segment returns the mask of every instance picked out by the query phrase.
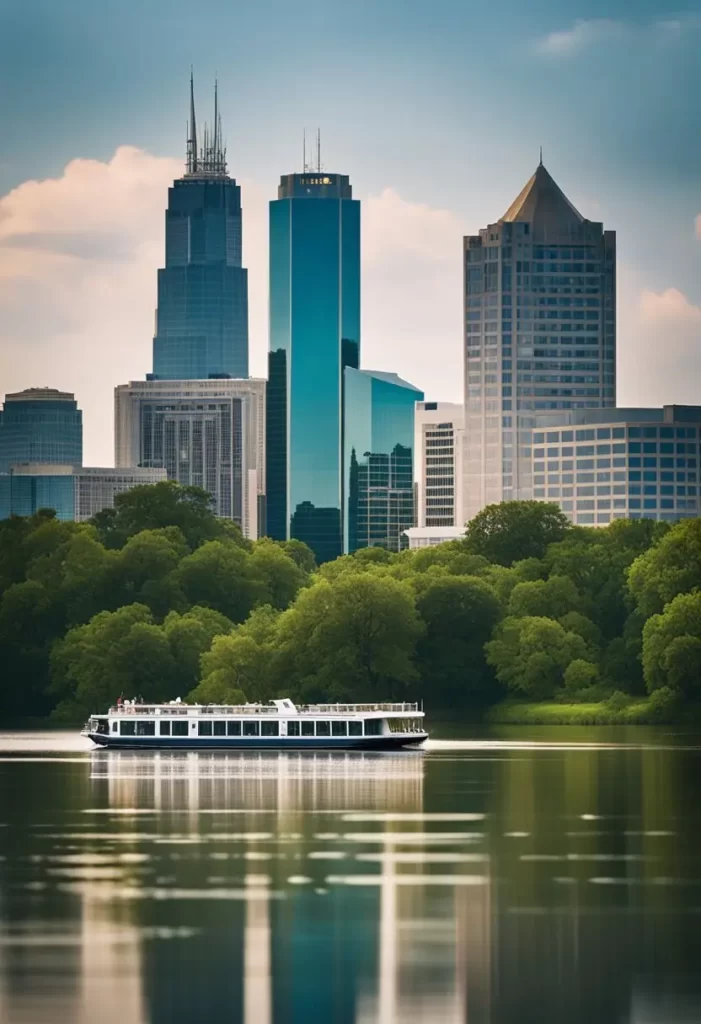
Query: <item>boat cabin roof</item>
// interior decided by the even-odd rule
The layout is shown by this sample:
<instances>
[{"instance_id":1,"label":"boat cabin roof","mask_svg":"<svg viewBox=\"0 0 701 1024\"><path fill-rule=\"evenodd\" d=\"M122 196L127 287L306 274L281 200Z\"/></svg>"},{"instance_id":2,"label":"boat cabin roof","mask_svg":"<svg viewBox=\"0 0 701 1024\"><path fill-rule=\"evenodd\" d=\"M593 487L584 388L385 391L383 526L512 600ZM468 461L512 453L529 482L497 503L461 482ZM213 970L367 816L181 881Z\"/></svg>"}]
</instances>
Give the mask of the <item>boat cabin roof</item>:
<instances>
[{"instance_id":1,"label":"boat cabin roof","mask_svg":"<svg viewBox=\"0 0 701 1024\"><path fill-rule=\"evenodd\" d=\"M223 716L263 715L284 716L296 715L315 716L340 716L347 717L375 715L424 715L417 702L343 704L316 704L297 706L288 698L272 700L268 704L250 703L242 705L188 704L178 700L162 704L140 703L133 701L125 701L109 708L108 716L114 716L132 714L145 715L174 716L210 715ZM103 715L93 715L92 717L108 717Z\"/></svg>"}]
</instances>

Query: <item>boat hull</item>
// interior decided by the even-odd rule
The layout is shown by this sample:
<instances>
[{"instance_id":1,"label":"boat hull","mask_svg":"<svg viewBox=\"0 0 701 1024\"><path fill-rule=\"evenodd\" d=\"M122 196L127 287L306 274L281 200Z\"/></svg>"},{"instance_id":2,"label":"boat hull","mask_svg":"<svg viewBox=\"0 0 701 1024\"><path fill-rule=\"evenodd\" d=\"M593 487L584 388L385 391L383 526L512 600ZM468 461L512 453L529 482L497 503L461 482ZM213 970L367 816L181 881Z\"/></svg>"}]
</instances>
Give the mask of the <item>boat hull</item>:
<instances>
[{"instance_id":1,"label":"boat hull","mask_svg":"<svg viewBox=\"0 0 701 1024\"><path fill-rule=\"evenodd\" d=\"M385 751L419 747L428 738L428 734L368 736L354 738L346 737L311 737L307 738L287 737L272 737L268 738L252 737L128 737L91 732L84 734L97 745L110 749L147 750L195 750L199 751L214 750L218 751L263 750L332 750Z\"/></svg>"}]
</instances>

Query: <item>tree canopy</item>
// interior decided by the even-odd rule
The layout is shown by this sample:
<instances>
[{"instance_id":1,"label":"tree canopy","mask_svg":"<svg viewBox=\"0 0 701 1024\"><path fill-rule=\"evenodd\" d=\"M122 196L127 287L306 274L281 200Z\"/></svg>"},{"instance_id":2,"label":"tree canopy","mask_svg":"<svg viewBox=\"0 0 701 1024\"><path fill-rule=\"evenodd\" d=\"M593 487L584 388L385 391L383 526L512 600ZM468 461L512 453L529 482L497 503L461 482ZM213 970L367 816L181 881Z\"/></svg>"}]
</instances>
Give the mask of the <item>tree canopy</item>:
<instances>
[{"instance_id":1,"label":"tree canopy","mask_svg":"<svg viewBox=\"0 0 701 1024\"><path fill-rule=\"evenodd\" d=\"M701 698L701 520L686 520L671 526L643 520L617 521L601 529L572 527L556 506L535 502L511 502L487 508L468 525L465 539L398 554L371 547L317 567L311 550L299 541L244 540L235 524L215 518L206 493L170 483L133 489L88 524L60 522L50 510L0 523L0 713L6 719L53 714L66 722L102 708L121 694L161 700L180 696L204 702L291 696L294 700L424 699L435 710L479 709L510 694L526 699L592 699L592 693L652 694L660 707Z\"/></svg>"},{"instance_id":2,"label":"tree canopy","mask_svg":"<svg viewBox=\"0 0 701 1024\"><path fill-rule=\"evenodd\" d=\"M537 501L511 501L487 506L466 525L466 545L469 551L483 556L492 562L510 567L514 562L528 558L543 558L549 545L563 539L571 529L571 524L557 504Z\"/></svg>"}]
</instances>

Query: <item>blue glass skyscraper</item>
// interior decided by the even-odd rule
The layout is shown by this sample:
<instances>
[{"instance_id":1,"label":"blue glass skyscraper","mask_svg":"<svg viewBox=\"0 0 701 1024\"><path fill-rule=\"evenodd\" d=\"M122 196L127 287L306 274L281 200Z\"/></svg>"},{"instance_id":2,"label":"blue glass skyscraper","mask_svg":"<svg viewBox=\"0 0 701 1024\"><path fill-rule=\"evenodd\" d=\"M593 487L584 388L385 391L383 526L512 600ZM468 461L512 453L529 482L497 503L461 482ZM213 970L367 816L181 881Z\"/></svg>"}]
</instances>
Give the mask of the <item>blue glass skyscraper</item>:
<instances>
[{"instance_id":1,"label":"blue glass skyscraper","mask_svg":"<svg viewBox=\"0 0 701 1024\"><path fill-rule=\"evenodd\" d=\"M347 554L364 547L378 546L394 552L405 546L404 531L414 526L414 441L415 403L424 399L423 392L393 373L359 370L347 367L345 371L344 407L344 549Z\"/></svg>"},{"instance_id":2,"label":"blue glass skyscraper","mask_svg":"<svg viewBox=\"0 0 701 1024\"><path fill-rule=\"evenodd\" d=\"M248 329L247 272L242 266L242 218L240 188L228 174L215 86L215 109L213 131L204 128L202 147L198 148L193 86L191 78L191 106L186 173L170 187L166 223L166 267L158 271L158 303L153 351L153 378L175 380L227 377L244 378L248 376Z\"/></svg>"},{"instance_id":3,"label":"blue glass skyscraper","mask_svg":"<svg viewBox=\"0 0 701 1024\"><path fill-rule=\"evenodd\" d=\"M13 464L29 463L82 465L83 452L82 437L82 413L78 408L74 395L49 388L32 388L18 393L6 395L3 409L0 413L0 473L7 473Z\"/></svg>"},{"instance_id":4,"label":"blue glass skyscraper","mask_svg":"<svg viewBox=\"0 0 701 1024\"><path fill-rule=\"evenodd\" d=\"M318 170L282 176L277 199L270 204L270 343L267 406L267 533L275 539L299 538L312 548L319 562L333 559L343 551L343 367L358 367L360 336L360 202L353 199L349 177Z\"/></svg>"}]
</instances>

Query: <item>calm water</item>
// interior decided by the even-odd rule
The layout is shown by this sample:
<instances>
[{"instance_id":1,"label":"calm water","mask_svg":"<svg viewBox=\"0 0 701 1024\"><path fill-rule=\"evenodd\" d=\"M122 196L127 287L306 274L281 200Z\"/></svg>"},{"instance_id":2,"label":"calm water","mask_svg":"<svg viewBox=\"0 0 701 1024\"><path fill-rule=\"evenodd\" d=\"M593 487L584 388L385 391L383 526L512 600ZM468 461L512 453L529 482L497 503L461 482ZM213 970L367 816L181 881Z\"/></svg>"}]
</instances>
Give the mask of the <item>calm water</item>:
<instances>
[{"instance_id":1,"label":"calm water","mask_svg":"<svg viewBox=\"0 0 701 1024\"><path fill-rule=\"evenodd\" d=\"M432 741L426 751L397 754L169 754L90 751L80 738L58 733L0 735L0 1020L11 1024L65 1021L80 1024L350 1022L356 1024L526 1022L545 1024L684 1024L701 1021L701 744L668 730L523 729L481 739Z\"/></svg>"}]
</instances>

